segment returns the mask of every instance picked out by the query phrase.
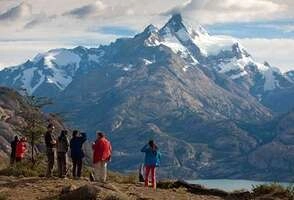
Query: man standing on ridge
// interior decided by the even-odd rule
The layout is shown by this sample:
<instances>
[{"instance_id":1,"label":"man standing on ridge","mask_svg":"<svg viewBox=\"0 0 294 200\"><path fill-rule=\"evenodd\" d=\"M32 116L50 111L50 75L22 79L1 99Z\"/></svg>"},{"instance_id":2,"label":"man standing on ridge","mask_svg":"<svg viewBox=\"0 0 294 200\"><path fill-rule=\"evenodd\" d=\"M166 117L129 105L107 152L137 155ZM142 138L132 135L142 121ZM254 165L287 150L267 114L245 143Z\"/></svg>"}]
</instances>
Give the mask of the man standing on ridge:
<instances>
[{"instance_id":1,"label":"man standing on ridge","mask_svg":"<svg viewBox=\"0 0 294 200\"><path fill-rule=\"evenodd\" d=\"M54 126L51 122L47 127L47 131L45 135L46 153L48 161L47 162L47 168L46 177L51 177L52 175L52 171L54 166L55 152L54 150L56 145L56 141L53 135L53 131L55 127Z\"/></svg>"},{"instance_id":2,"label":"man standing on ridge","mask_svg":"<svg viewBox=\"0 0 294 200\"><path fill-rule=\"evenodd\" d=\"M81 133L79 136L79 132L76 130L74 130L72 136L72 138L70 142L71 155L73 166L72 170L72 174L74 179L78 178L78 180L81 176L83 159L84 157L85 156L82 148L84 143L87 139L86 133Z\"/></svg>"},{"instance_id":3,"label":"man standing on ridge","mask_svg":"<svg viewBox=\"0 0 294 200\"><path fill-rule=\"evenodd\" d=\"M101 132L97 132L97 140L93 143L92 147L93 151L93 156L94 172L96 181L106 182L107 176L107 163L110 161L112 152L112 147L110 142L106 139L105 134Z\"/></svg>"}]
</instances>

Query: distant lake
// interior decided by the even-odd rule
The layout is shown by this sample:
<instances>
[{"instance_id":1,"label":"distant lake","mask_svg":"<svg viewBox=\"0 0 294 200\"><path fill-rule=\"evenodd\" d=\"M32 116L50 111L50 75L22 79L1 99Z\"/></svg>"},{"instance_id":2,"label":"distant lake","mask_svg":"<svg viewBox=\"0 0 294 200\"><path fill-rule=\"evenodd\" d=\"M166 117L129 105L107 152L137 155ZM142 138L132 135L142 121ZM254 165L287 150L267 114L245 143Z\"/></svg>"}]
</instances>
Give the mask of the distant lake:
<instances>
[{"instance_id":1,"label":"distant lake","mask_svg":"<svg viewBox=\"0 0 294 200\"><path fill-rule=\"evenodd\" d=\"M203 179L205 180L187 180L188 183L195 184L199 184L204 186L207 188L213 188L220 189L225 191L230 192L237 190L244 190L251 191L253 186L264 184L269 184L274 182L263 182L259 181L243 180L222 179L209 179L207 180ZM286 187L293 184L289 183L283 183L278 182L278 184L280 184Z\"/></svg>"}]
</instances>

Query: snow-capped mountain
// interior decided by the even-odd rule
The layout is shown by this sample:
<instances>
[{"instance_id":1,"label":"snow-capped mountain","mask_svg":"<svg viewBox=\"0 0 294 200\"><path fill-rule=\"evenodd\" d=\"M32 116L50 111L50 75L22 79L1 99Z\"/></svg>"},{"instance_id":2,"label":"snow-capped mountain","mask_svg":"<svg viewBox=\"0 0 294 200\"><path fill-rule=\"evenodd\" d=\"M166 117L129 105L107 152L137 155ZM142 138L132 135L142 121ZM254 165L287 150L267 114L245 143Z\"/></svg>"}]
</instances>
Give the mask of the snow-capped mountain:
<instances>
[{"instance_id":1,"label":"snow-capped mountain","mask_svg":"<svg viewBox=\"0 0 294 200\"><path fill-rule=\"evenodd\" d=\"M294 84L294 70L292 70L287 72L286 71L285 75L289 81L293 82Z\"/></svg>"},{"instance_id":2,"label":"snow-capped mountain","mask_svg":"<svg viewBox=\"0 0 294 200\"><path fill-rule=\"evenodd\" d=\"M146 46L156 46L163 45L169 47L174 53L179 54L185 59L190 60L191 66L201 65L215 70L219 73L226 75L229 79L240 82L240 79L249 79L251 83L250 87L261 87L259 93L270 91L280 88L292 86L292 83L288 80L286 76L281 73L279 69L271 66L267 63L262 64L255 61L240 43L236 40L230 37L224 36L210 36L206 30L202 26L198 26L197 29L193 29L190 25L184 23L180 15L174 15L164 27L159 30L151 25L149 26L150 30L150 35L146 41ZM261 80L255 80L258 73ZM185 70L190 66L186 66L183 70ZM263 85L257 85L260 81Z\"/></svg>"},{"instance_id":3,"label":"snow-capped mountain","mask_svg":"<svg viewBox=\"0 0 294 200\"><path fill-rule=\"evenodd\" d=\"M92 65L98 62L100 54L96 49L89 49L82 47L78 47L73 49L54 49L49 51L45 53L41 53L37 55L31 60L29 60L23 64L7 68L1 71L0 76L1 84L12 87L18 89L26 89L29 94L42 95L51 97L57 95L59 92L64 90L72 81L78 71L82 71L90 65ZM80 69L81 65L84 69Z\"/></svg>"},{"instance_id":4,"label":"snow-capped mountain","mask_svg":"<svg viewBox=\"0 0 294 200\"><path fill-rule=\"evenodd\" d=\"M267 63L257 63L239 42L227 36L210 36L201 25L195 28L183 21L181 15L175 15L161 28L150 25L142 32L131 38L121 38L107 45L94 48L57 49L41 54L21 65L0 71L0 84L16 88L24 87L32 94L52 97L54 102L49 111L61 113L69 113L68 121L76 127L91 134L98 130L104 130L113 141L115 151L112 166L116 169L135 170L142 156L136 152L151 138L155 138L163 152L167 176L179 175L183 177L199 177L199 173L205 177L220 177L225 174L229 177L247 177L248 173L254 175L256 168L248 160L249 154L272 138L276 133L253 126L250 122L259 123L272 119L274 110L279 108L273 100L276 96L283 100L283 112L292 108L294 96L291 72L283 74L276 68ZM245 173L242 166L246 166Z\"/></svg>"},{"instance_id":5,"label":"snow-capped mountain","mask_svg":"<svg viewBox=\"0 0 294 200\"><path fill-rule=\"evenodd\" d=\"M160 29L154 26L150 25L141 33L134 37L143 41L145 46L150 47L157 47L164 46L169 48L183 59L187 61L187 65L182 68L185 72L191 67L198 67L205 68L206 71L214 71L225 76L252 91L254 95L261 98L264 92L270 91L281 88L289 87L293 86L293 76L281 73L278 68L271 67L268 63L261 64L253 60L249 54L241 44L233 38L225 36L211 36L201 25L194 29L189 24L185 23L180 15L175 15ZM31 94L41 94L45 91L49 92L50 96L55 95L59 92L64 90L72 81L75 76L77 71L87 71L89 67L96 67L104 61L113 62L107 58L108 56L104 50L113 51L117 49L110 49L111 45L90 49L80 47L73 49L56 49L36 55L32 60L28 60L26 63L13 67L7 68L1 71L0 76L1 79L0 84L16 88L24 88ZM129 70L132 65L124 66L123 70ZM151 64L152 60L145 59L144 62ZM117 63L113 65L121 65Z\"/></svg>"}]
</instances>

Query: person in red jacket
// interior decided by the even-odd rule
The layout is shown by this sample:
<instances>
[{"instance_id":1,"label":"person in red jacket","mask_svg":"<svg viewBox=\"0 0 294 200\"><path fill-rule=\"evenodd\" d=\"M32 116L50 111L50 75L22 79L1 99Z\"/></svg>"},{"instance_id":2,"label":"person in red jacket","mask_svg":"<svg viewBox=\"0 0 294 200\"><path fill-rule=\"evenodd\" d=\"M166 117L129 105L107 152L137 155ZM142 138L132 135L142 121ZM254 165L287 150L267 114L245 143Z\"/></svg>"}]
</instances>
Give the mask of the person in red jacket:
<instances>
[{"instance_id":1,"label":"person in red jacket","mask_svg":"<svg viewBox=\"0 0 294 200\"><path fill-rule=\"evenodd\" d=\"M23 139L22 137L18 143L17 142L16 149L16 162L20 162L24 157L27 150L26 141L27 141L25 137L23 137Z\"/></svg>"},{"instance_id":2,"label":"person in red jacket","mask_svg":"<svg viewBox=\"0 0 294 200\"><path fill-rule=\"evenodd\" d=\"M106 139L105 134L101 132L97 132L97 140L93 143L92 147L93 151L93 155L94 173L96 181L106 182L107 176L107 164L110 160L111 158L112 150L111 143Z\"/></svg>"}]
</instances>

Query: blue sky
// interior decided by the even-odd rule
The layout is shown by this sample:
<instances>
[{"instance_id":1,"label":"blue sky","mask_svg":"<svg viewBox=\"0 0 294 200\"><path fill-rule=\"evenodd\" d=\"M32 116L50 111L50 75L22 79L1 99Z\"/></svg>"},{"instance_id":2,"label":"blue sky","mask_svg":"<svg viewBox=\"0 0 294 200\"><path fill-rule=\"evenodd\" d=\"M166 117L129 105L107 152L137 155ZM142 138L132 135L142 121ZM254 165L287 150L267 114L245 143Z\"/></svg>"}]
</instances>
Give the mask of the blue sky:
<instances>
[{"instance_id":1,"label":"blue sky","mask_svg":"<svg viewBox=\"0 0 294 200\"><path fill-rule=\"evenodd\" d=\"M230 35L234 37L241 38L290 38L294 39L294 19L282 19L278 20L259 21L255 22L235 22L221 23L217 23L212 25L208 25L206 28L208 29L211 34L217 34Z\"/></svg>"},{"instance_id":2,"label":"blue sky","mask_svg":"<svg viewBox=\"0 0 294 200\"><path fill-rule=\"evenodd\" d=\"M19 64L31 58L39 52L49 51L49 49L62 47L69 48L79 45L95 47L101 44L107 44L117 38L131 36L143 30L149 23L161 27L173 13L181 13L186 21L195 26L202 24L210 34L227 35L237 38L248 50L255 59L261 62L266 60L283 71L294 69L294 35L294 0L248 0L244 1L234 0L118 0L52 0L48 1L44 0L0 0L0 68Z\"/></svg>"}]
</instances>

